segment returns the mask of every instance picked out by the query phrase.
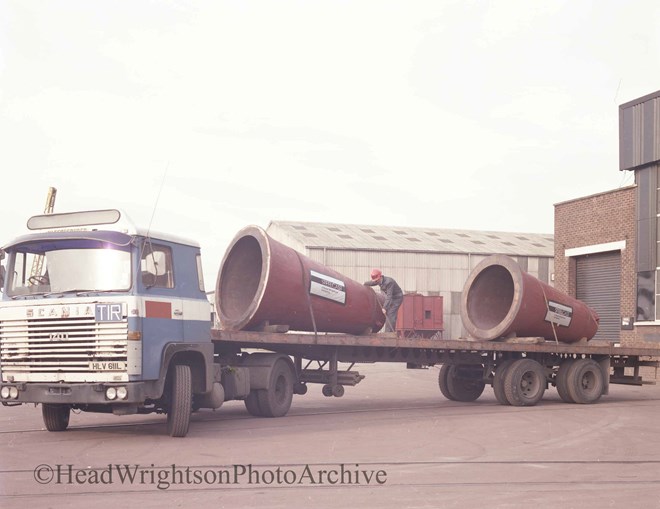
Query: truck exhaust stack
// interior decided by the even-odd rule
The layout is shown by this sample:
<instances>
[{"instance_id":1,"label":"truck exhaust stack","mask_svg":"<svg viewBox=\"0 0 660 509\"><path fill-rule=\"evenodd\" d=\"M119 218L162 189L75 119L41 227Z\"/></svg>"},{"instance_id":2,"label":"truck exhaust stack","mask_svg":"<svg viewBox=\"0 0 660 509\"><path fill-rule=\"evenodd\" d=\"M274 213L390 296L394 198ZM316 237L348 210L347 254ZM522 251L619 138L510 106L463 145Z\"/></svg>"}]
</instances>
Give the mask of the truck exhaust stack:
<instances>
[{"instance_id":1,"label":"truck exhaust stack","mask_svg":"<svg viewBox=\"0 0 660 509\"><path fill-rule=\"evenodd\" d=\"M487 258L477 265L468 278L464 286L461 303L461 319L470 336L480 340L492 340L509 336L530 337L543 337L547 339L570 343L592 338L597 333L599 317L595 311L582 302L566 295L523 271L515 260L505 255L494 255Z\"/></svg>"},{"instance_id":2,"label":"truck exhaust stack","mask_svg":"<svg viewBox=\"0 0 660 509\"><path fill-rule=\"evenodd\" d=\"M217 280L215 298L216 310L222 328L226 330L261 330L266 326L286 326L290 329L299 331L340 332L359 335L380 330L385 321L375 291L342 275L274 240L261 227L249 226L240 231L231 242L222 261Z\"/></svg>"}]
</instances>

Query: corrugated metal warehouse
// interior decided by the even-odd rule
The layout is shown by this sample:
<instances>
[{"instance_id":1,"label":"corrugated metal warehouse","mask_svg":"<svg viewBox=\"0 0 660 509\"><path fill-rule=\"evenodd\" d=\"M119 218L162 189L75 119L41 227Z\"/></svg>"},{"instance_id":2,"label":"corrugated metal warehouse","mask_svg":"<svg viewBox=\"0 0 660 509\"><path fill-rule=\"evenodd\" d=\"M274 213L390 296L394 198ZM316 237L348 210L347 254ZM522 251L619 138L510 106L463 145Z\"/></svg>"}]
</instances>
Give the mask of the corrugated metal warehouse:
<instances>
[{"instance_id":1,"label":"corrugated metal warehouse","mask_svg":"<svg viewBox=\"0 0 660 509\"><path fill-rule=\"evenodd\" d=\"M444 338L457 338L465 335L460 318L461 292L470 272L481 260L492 254L504 254L514 257L525 271L551 285L554 268L554 239L552 234L497 232L442 229L278 221L271 221L266 232L275 239L355 281L363 282L369 279L371 268L379 268L397 281L405 293L419 293L423 295L442 295L444 310Z\"/></svg>"}]
</instances>

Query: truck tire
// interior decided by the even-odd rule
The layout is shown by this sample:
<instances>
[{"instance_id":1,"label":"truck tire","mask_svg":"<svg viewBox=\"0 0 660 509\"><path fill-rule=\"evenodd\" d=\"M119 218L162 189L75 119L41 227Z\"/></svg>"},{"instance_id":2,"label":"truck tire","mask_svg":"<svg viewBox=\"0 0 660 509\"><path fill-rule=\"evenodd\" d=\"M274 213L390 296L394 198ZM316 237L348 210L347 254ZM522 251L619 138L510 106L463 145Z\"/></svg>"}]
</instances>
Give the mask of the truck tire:
<instances>
[{"instance_id":1,"label":"truck tire","mask_svg":"<svg viewBox=\"0 0 660 509\"><path fill-rule=\"evenodd\" d=\"M467 365L443 364L440 370L438 382L441 393L448 399L455 401L468 402L475 401L483 392L485 385L479 374L472 375L465 372L477 368L482 369L482 365Z\"/></svg>"},{"instance_id":2,"label":"truck tire","mask_svg":"<svg viewBox=\"0 0 660 509\"><path fill-rule=\"evenodd\" d=\"M280 417L286 415L290 408L293 396L293 385L295 381L295 377L291 367L286 361L281 359L276 361L271 371L268 388L269 389L257 391L257 398L262 417Z\"/></svg>"},{"instance_id":3,"label":"truck tire","mask_svg":"<svg viewBox=\"0 0 660 509\"><path fill-rule=\"evenodd\" d=\"M509 367L516 359L506 359L497 366L494 373L492 386L496 400L503 405L508 405L510 404L506 397L504 390L504 381L507 371Z\"/></svg>"},{"instance_id":4,"label":"truck tire","mask_svg":"<svg viewBox=\"0 0 660 509\"><path fill-rule=\"evenodd\" d=\"M245 398L244 403L247 410L252 416L258 417L262 417L263 414L259 405L259 395L258 397L259 390L251 390L247 397Z\"/></svg>"},{"instance_id":5,"label":"truck tire","mask_svg":"<svg viewBox=\"0 0 660 509\"><path fill-rule=\"evenodd\" d=\"M70 415L70 406L61 404L42 404L42 418L47 430L51 432L65 431L68 427Z\"/></svg>"},{"instance_id":6,"label":"truck tire","mask_svg":"<svg viewBox=\"0 0 660 509\"><path fill-rule=\"evenodd\" d=\"M504 380L504 391L507 401L514 406L532 406L537 404L541 400L547 384L547 381L544 367L536 361L528 358L524 358L515 360L508 368Z\"/></svg>"},{"instance_id":7,"label":"truck tire","mask_svg":"<svg viewBox=\"0 0 660 509\"><path fill-rule=\"evenodd\" d=\"M172 374L169 408L167 414L167 430L169 435L173 437L185 437L188 431L192 407L192 379L190 367L187 365L175 365Z\"/></svg>"},{"instance_id":8,"label":"truck tire","mask_svg":"<svg viewBox=\"0 0 660 509\"><path fill-rule=\"evenodd\" d=\"M445 398L454 401L457 400L451 391L450 392L448 380L450 374L453 370L454 366L453 364L443 364L440 369L438 377L438 384L441 392Z\"/></svg>"},{"instance_id":9,"label":"truck tire","mask_svg":"<svg viewBox=\"0 0 660 509\"><path fill-rule=\"evenodd\" d=\"M559 366L557 374L555 380L555 385L558 393L563 402L570 403L575 403L575 402L569 393L567 383L567 375L572 365L575 361L575 359L567 359Z\"/></svg>"},{"instance_id":10,"label":"truck tire","mask_svg":"<svg viewBox=\"0 0 660 509\"><path fill-rule=\"evenodd\" d=\"M599 365L594 360L585 358L576 360L570 367L566 376L568 393L575 403L582 404L588 404L596 402L602 396L604 385L604 377Z\"/></svg>"}]
</instances>

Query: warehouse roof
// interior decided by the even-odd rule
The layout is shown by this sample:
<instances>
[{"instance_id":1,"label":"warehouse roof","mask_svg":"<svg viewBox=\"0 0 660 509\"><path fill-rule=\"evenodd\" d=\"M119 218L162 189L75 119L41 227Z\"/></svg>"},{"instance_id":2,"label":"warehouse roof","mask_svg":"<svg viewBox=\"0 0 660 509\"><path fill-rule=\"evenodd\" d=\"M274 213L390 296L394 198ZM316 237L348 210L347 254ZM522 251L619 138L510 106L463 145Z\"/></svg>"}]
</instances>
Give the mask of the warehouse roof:
<instances>
[{"instance_id":1,"label":"warehouse roof","mask_svg":"<svg viewBox=\"0 0 660 509\"><path fill-rule=\"evenodd\" d=\"M355 250L401 251L485 254L500 254L547 257L554 257L554 236L550 234L463 230L431 228L361 225L281 221L271 221L268 232L275 230L308 248L325 248Z\"/></svg>"}]
</instances>

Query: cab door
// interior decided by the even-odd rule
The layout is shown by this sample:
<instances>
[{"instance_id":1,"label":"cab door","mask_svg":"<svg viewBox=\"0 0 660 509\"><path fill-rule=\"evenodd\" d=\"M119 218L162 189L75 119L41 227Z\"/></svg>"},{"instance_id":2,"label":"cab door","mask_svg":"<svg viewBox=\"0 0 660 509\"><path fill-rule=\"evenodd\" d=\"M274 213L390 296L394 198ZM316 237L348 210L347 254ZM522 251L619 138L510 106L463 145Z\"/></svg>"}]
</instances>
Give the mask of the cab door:
<instances>
[{"instance_id":1,"label":"cab door","mask_svg":"<svg viewBox=\"0 0 660 509\"><path fill-rule=\"evenodd\" d=\"M173 260L172 246L150 239L146 239L141 250L138 287L141 304L143 355L143 374L145 379L157 379L160 373L161 359L165 344L182 342L184 338L183 319L183 302L175 287L175 276Z\"/></svg>"}]
</instances>

